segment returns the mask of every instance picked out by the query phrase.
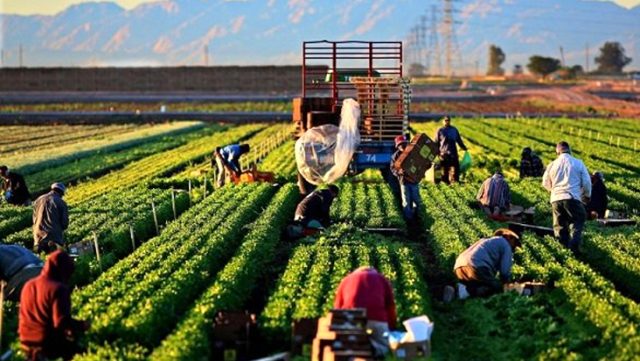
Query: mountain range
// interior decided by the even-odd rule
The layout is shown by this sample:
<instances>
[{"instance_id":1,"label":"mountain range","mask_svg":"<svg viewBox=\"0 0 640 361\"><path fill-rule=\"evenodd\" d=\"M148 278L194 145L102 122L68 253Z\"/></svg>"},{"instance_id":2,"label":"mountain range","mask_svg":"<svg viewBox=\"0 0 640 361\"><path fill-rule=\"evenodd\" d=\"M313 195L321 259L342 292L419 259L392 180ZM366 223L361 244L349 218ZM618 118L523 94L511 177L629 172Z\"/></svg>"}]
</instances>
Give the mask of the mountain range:
<instances>
[{"instance_id":1,"label":"mountain range","mask_svg":"<svg viewBox=\"0 0 640 361\"><path fill-rule=\"evenodd\" d=\"M432 49L430 63L434 68L444 60L446 32L443 23L443 1L426 0L166 0L144 3L128 11L113 2L90 2L73 5L54 15L22 15L0 14L0 40L3 53L2 66L18 66L22 46L22 63L26 66L120 66L209 65L300 64L301 42L307 40L405 40L405 49L418 49L410 31L424 25L424 38L418 39L422 49ZM508 70L516 64L526 64L529 56L536 54L560 58L563 53L567 65L578 64L585 66L588 57L592 70L600 46L606 41L620 41L634 61L628 68L640 69L640 5L628 10L608 1L562 0L463 0L454 2L454 64L460 72L485 71L489 44L496 44L502 48L508 58L504 66ZM410 61L426 62L425 52L407 52ZM438 40L438 58L435 50L434 41Z\"/></svg>"}]
</instances>

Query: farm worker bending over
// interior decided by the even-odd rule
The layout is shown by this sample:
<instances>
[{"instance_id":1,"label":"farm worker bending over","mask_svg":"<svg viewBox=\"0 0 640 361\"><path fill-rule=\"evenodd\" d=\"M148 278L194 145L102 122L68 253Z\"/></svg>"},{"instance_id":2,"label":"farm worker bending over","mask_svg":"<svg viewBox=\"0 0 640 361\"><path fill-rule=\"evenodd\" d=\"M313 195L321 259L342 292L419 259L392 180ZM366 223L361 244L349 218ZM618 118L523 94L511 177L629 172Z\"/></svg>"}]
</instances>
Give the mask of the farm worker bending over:
<instances>
[{"instance_id":1,"label":"farm worker bending over","mask_svg":"<svg viewBox=\"0 0 640 361\"><path fill-rule=\"evenodd\" d=\"M587 210L591 218L604 218L608 204L607 191L606 185L604 183L604 175L600 172L595 172L591 175L592 189L590 200L587 205Z\"/></svg>"},{"instance_id":2,"label":"farm worker bending over","mask_svg":"<svg viewBox=\"0 0 640 361\"><path fill-rule=\"evenodd\" d=\"M372 267L365 266L357 269L344 278L339 285L334 303L334 308L339 309L365 308L368 320L367 328L373 331L370 338L377 356L382 356L389 351L389 345L384 333L396 327L396 309L392 287L389 280Z\"/></svg>"},{"instance_id":3,"label":"farm worker bending over","mask_svg":"<svg viewBox=\"0 0 640 361\"><path fill-rule=\"evenodd\" d=\"M397 177L400 187L404 218L409 224L413 224L415 220L416 211L424 206L419 191L419 184L405 175L403 170L395 167L395 163L398 158L404 151L407 145L407 141L404 135L400 135L395 138L395 146L396 150L391 158L391 171L393 175Z\"/></svg>"},{"instance_id":4,"label":"farm worker bending over","mask_svg":"<svg viewBox=\"0 0 640 361\"><path fill-rule=\"evenodd\" d=\"M300 224L304 227L308 227L312 221L320 223L323 227L327 227L330 223L330 208L334 200L339 195L339 188L335 185L329 185L327 189L315 190L304 198L298 205L295 212L294 221Z\"/></svg>"},{"instance_id":5,"label":"farm worker bending over","mask_svg":"<svg viewBox=\"0 0 640 361\"><path fill-rule=\"evenodd\" d=\"M581 244L582 234L586 217L586 212L583 202L588 204L591 193L591 180L588 170L582 161L571 156L571 151L567 142L562 141L556 145L557 158L547 168L544 174L542 183L545 188L551 192L550 201L552 206L554 233L562 244L570 248L572 252L578 253Z\"/></svg>"},{"instance_id":6,"label":"farm worker bending over","mask_svg":"<svg viewBox=\"0 0 640 361\"><path fill-rule=\"evenodd\" d=\"M2 188L5 200L10 204L21 206L30 204L30 194L23 176L17 173L10 171L7 166L3 165L0 168L0 177L3 179Z\"/></svg>"},{"instance_id":7,"label":"farm worker bending over","mask_svg":"<svg viewBox=\"0 0 640 361\"><path fill-rule=\"evenodd\" d=\"M241 172L239 161L239 158L250 151L250 147L249 144L233 144L222 147L217 147L215 151L215 156L218 174L217 179L217 186L221 188L224 184L227 176L227 171L234 172L235 176L239 176Z\"/></svg>"},{"instance_id":8,"label":"farm worker bending over","mask_svg":"<svg viewBox=\"0 0 640 361\"><path fill-rule=\"evenodd\" d=\"M544 167L542 162L538 155L533 152L531 148L525 147L522 152L521 156L520 169L520 178L533 177L538 177L542 176L544 171Z\"/></svg>"},{"instance_id":9,"label":"farm worker bending over","mask_svg":"<svg viewBox=\"0 0 640 361\"><path fill-rule=\"evenodd\" d=\"M516 247L521 247L520 238L516 233L508 229L502 228L495 231L493 237L482 239L476 242L457 257L454 267L454 273L461 284L458 284L458 294L462 299L466 293L475 297L488 296L502 291L504 285L511 281L511 271L513 263L513 254ZM450 285L445 291L445 301L449 292L450 300L454 290ZM499 272L499 279L495 278Z\"/></svg>"},{"instance_id":10,"label":"farm worker bending over","mask_svg":"<svg viewBox=\"0 0 640 361\"><path fill-rule=\"evenodd\" d=\"M16 245L8 245L0 244L0 281L7 282L4 289L5 295L5 299L12 301L18 301L20 296L21 291L25 283L29 280L39 275L42 268L42 263L40 259L30 251L23 247Z\"/></svg>"},{"instance_id":11,"label":"farm worker bending over","mask_svg":"<svg viewBox=\"0 0 640 361\"><path fill-rule=\"evenodd\" d=\"M22 291L19 315L19 336L22 348L27 355L28 360L36 360L60 358L67 360L71 359L78 349L75 343L77 336L89 328L89 322L76 320L71 317L71 289L68 284L70 278L74 270L74 263L70 256L60 249L50 254L40 275L26 283Z\"/></svg>"},{"instance_id":12,"label":"farm worker bending over","mask_svg":"<svg viewBox=\"0 0 640 361\"><path fill-rule=\"evenodd\" d=\"M69 221L67 204L62 198L66 190L64 184L60 183L53 183L51 186L51 191L41 196L34 202L33 215L33 228L34 244L37 248L37 252L44 252L49 253L54 251L59 246L64 246L63 231L67 229Z\"/></svg>"},{"instance_id":13,"label":"farm worker bending over","mask_svg":"<svg viewBox=\"0 0 640 361\"><path fill-rule=\"evenodd\" d=\"M443 170L442 181L448 184L459 181L460 171L460 166L457 147L458 144L465 152L467 149L461 138L459 131L455 127L451 126L451 120L447 115L443 119L443 127L438 129L435 136L435 140L439 145L439 156Z\"/></svg>"},{"instance_id":14,"label":"farm worker bending over","mask_svg":"<svg viewBox=\"0 0 640 361\"><path fill-rule=\"evenodd\" d=\"M476 198L480 203L482 208L487 215L493 217L499 217L502 213L510 208L511 198L509 186L500 170L497 170L493 175L485 180L480 188Z\"/></svg>"}]
</instances>

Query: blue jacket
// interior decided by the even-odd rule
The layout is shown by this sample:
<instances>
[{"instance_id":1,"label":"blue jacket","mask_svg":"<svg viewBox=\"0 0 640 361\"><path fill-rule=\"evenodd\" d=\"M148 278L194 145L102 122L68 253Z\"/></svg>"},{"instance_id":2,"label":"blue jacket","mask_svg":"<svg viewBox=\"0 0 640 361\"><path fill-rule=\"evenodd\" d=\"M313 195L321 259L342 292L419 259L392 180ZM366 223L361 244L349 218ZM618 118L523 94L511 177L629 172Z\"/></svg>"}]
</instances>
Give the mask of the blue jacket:
<instances>
[{"instance_id":1,"label":"blue jacket","mask_svg":"<svg viewBox=\"0 0 640 361\"><path fill-rule=\"evenodd\" d=\"M32 264L40 264L41 260L28 250L23 247L15 245L0 245L0 279L8 281L27 265Z\"/></svg>"},{"instance_id":2,"label":"blue jacket","mask_svg":"<svg viewBox=\"0 0 640 361\"><path fill-rule=\"evenodd\" d=\"M240 168L239 159L241 155L243 155L241 148L239 144L232 144L221 148L220 153L221 156L225 162L232 170L236 172L240 172Z\"/></svg>"}]
</instances>

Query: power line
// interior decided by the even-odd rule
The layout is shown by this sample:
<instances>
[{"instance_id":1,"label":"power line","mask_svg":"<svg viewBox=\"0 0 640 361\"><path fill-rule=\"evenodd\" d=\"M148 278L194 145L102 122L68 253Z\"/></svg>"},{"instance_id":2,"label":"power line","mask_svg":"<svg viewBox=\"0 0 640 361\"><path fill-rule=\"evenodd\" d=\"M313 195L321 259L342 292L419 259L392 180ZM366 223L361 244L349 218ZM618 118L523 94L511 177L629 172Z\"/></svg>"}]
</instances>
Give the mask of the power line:
<instances>
[{"instance_id":1,"label":"power line","mask_svg":"<svg viewBox=\"0 0 640 361\"><path fill-rule=\"evenodd\" d=\"M439 37L438 31L437 8L434 4L431 8L430 35L429 44L431 51L430 62L433 58L437 67L437 74L442 74L442 66L440 54ZM433 69L431 73L433 75Z\"/></svg>"}]
</instances>

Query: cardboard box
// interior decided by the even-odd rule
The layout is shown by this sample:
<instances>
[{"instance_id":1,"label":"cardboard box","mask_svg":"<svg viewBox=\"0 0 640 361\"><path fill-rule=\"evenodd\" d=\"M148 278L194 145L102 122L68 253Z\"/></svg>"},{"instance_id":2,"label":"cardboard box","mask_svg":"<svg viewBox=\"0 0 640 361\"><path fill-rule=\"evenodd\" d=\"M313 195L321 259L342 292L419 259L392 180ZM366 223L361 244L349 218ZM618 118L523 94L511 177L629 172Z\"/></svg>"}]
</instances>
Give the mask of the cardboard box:
<instances>
[{"instance_id":1,"label":"cardboard box","mask_svg":"<svg viewBox=\"0 0 640 361\"><path fill-rule=\"evenodd\" d=\"M292 324L292 338L291 351L292 355L296 355L303 356L307 358L311 358L311 347L313 340L317 333L318 319L314 318L303 318L305 319L295 320Z\"/></svg>"},{"instance_id":2,"label":"cardboard box","mask_svg":"<svg viewBox=\"0 0 640 361\"><path fill-rule=\"evenodd\" d=\"M373 355L371 351L360 351L346 350L337 351L329 346L325 346L322 361L365 361L374 360Z\"/></svg>"},{"instance_id":3,"label":"cardboard box","mask_svg":"<svg viewBox=\"0 0 640 361\"><path fill-rule=\"evenodd\" d=\"M246 312L226 311L220 311L216 316L211 337L212 351L212 357L217 360L232 361L251 360L250 349L251 351L251 338L254 332L252 332L255 325L255 315Z\"/></svg>"},{"instance_id":4,"label":"cardboard box","mask_svg":"<svg viewBox=\"0 0 640 361\"><path fill-rule=\"evenodd\" d=\"M326 316L318 319L318 323L316 336L313 340L311 358L312 361L334 360L352 360L356 357L371 355L371 347L366 327L366 309L334 309ZM352 358L347 357L350 353Z\"/></svg>"},{"instance_id":5,"label":"cardboard box","mask_svg":"<svg viewBox=\"0 0 640 361\"><path fill-rule=\"evenodd\" d=\"M394 344L391 345L391 350L394 358L408 361L420 358L427 358L431 355L430 341L422 341L420 342L409 342Z\"/></svg>"},{"instance_id":6,"label":"cardboard box","mask_svg":"<svg viewBox=\"0 0 640 361\"><path fill-rule=\"evenodd\" d=\"M77 257L88 254L96 254L93 240L86 240L78 242L68 245L68 250L69 254L73 257Z\"/></svg>"},{"instance_id":7,"label":"cardboard box","mask_svg":"<svg viewBox=\"0 0 640 361\"><path fill-rule=\"evenodd\" d=\"M403 152L398 158L394 164L395 169L402 169L406 178L414 182L420 182L425 176L425 174L431 167L438 153L438 145L430 139L426 134L420 133L415 136L407 146Z\"/></svg>"}]
</instances>

